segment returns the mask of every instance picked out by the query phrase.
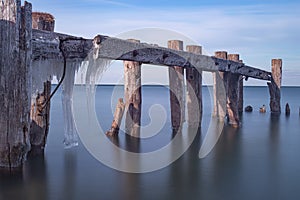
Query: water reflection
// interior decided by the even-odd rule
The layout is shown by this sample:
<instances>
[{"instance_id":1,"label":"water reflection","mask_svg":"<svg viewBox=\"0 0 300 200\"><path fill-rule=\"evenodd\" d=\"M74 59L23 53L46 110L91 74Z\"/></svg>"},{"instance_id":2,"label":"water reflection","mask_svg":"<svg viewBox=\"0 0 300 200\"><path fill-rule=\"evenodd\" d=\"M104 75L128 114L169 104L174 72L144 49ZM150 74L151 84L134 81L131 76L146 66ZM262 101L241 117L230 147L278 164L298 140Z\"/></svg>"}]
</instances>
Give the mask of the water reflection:
<instances>
[{"instance_id":1,"label":"water reflection","mask_svg":"<svg viewBox=\"0 0 300 200\"><path fill-rule=\"evenodd\" d=\"M69 149L64 152L64 168L63 166L64 173L63 182L64 180L63 189L64 199L75 199L76 190L77 176L76 177L77 171L77 153L78 155L77 149Z\"/></svg>"},{"instance_id":2,"label":"water reflection","mask_svg":"<svg viewBox=\"0 0 300 200\"><path fill-rule=\"evenodd\" d=\"M168 199L191 199L195 198L201 189L200 183L201 181L201 177L199 169L200 165L198 156L199 150L201 143L201 128L191 126L187 126L187 132L186 137L195 137L192 135L196 132L197 133L192 144L183 156L182 156L176 161L168 167L169 169L169 173L168 177L170 185L169 187L174 189L170 191L169 190ZM181 141L181 147L185 147L184 146L186 141L183 137ZM180 145L177 144L176 146L173 146L175 152L175 148L180 148ZM177 134L182 134L182 132L178 132Z\"/></svg>"},{"instance_id":3,"label":"water reflection","mask_svg":"<svg viewBox=\"0 0 300 200\"><path fill-rule=\"evenodd\" d=\"M29 156L23 167L23 168L14 169L13 171L0 170L0 199L47 199L48 194L47 185L47 176L46 169L45 160L43 155L33 156Z\"/></svg>"}]
</instances>

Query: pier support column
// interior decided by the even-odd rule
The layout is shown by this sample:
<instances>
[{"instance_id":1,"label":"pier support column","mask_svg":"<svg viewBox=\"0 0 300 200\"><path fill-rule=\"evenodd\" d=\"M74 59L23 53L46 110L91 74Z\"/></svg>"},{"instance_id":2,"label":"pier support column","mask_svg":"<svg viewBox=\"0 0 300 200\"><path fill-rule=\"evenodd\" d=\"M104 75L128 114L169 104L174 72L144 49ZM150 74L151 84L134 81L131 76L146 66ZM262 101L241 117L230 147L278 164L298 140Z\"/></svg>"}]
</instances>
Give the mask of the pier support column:
<instances>
[{"instance_id":1,"label":"pier support column","mask_svg":"<svg viewBox=\"0 0 300 200\"><path fill-rule=\"evenodd\" d=\"M31 119L30 132L30 139L31 147L30 154L43 154L45 147L48 133L49 129L50 113L50 100L46 105L44 104L49 98L51 94L51 81L44 80L43 87L43 91L40 91L36 94L33 93L34 96L36 96L31 104L31 111L30 115ZM32 29L44 30L54 32L54 27L55 22L53 16L47 13L33 12L32 15Z\"/></svg>"},{"instance_id":2,"label":"pier support column","mask_svg":"<svg viewBox=\"0 0 300 200\"><path fill-rule=\"evenodd\" d=\"M125 129L126 133L132 136L138 137L140 136L141 114L141 105L142 101L141 88L141 65L139 62L129 61L125 61L123 62L124 66L124 90L125 106L126 114L125 125ZM135 42L139 43L141 41L137 40L131 39L129 41Z\"/></svg>"},{"instance_id":3,"label":"pier support column","mask_svg":"<svg viewBox=\"0 0 300 200\"><path fill-rule=\"evenodd\" d=\"M184 92L184 68L182 67L174 66L170 66L169 69L169 78L170 96L171 116L171 120L172 128L177 130L181 127L185 119L185 113ZM183 42L178 40L171 40L169 41L168 42L168 48L178 50L183 50Z\"/></svg>"},{"instance_id":4,"label":"pier support column","mask_svg":"<svg viewBox=\"0 0 300 200\"><path fill-rule=\"evenodd\" d=\"M229 73L228 72L227 83L227 102L226 102L228 118L229 124L233 126L234 127L238 127L239 125L238 105L238 97L240 76L239 74ZM239 55L237 54L228 54L228 60L237 61L239 61Z\"/></svg>"},{"instance_id":5,"label":"pier support column","mask_svg":"<svg viewBox=\"0 0 300 200\"><path fill-rule=\"evenodd\" d=\"M243 99L244 93L244 80L242 75L239 76L238 92L238 112L241 113L243 112L244 108L243 109L244 105L244 101ZM243 63L243 61L241 60L238 61L241 63Z\"/></svg>"},{"instance_id":6,"label":"pier support column","mask_svg":"<svg viewBox=\"0 0 300 200\"><path fill-rule=\"evenodd\" d=\"M198 71L195 67L190 67L186 69L187 92L187 99L186 97L187 103L188 125L193 126L201 126L202 116L202 106L203 108L202 101L202 71ZM202 54L202 50L201 46L190 45L186 47L187 52L191 52L197 54Z\"/></svg>"},{"instance_id":7,"label":"pier support column","mask_svg":"<svg viewBox=\"0 0 300 200\"><path fill-rule=\"evenodd\" d=\"M272 81L267 83L269 88L270 96L270 109L272 113L281 113L281 107L280 103L281 99L281 92L280 92L282 76L282 60L280 59L272 59L271 63L272 63Z\"/></svg>"},{"instance_id":8,"label":"pier support column","mask_svg":"<svg viewBox=\"0 0 300 200\"><path fill-rule=\"evenodd\" d=\"M32 22L31 17L32 11L32 7L30 3L25 2L25 5L21 8L21 0L6 0L0 4L0 78L0 148L0 167L9 168L9 169L22 166L27 153L30 148L29 134L30 124L30 110L31 88L31 52Z\"/></svg>"},{"instance_id":9,"label":"pier support column","mask_svg":"<svg viewBox=\"0 0 300 200\"><path fill-rule=\"evenodd\" d=\"M226 87L227 81L227 72L213 72L213 86L214 104L213 117L217 117L220 121L224 121L226 114L226 91L227 85ZM227 52L225 51L217 51L219 52L215 52L215 57L223 59L227 59Z\"/></svg>"}]
</instances>

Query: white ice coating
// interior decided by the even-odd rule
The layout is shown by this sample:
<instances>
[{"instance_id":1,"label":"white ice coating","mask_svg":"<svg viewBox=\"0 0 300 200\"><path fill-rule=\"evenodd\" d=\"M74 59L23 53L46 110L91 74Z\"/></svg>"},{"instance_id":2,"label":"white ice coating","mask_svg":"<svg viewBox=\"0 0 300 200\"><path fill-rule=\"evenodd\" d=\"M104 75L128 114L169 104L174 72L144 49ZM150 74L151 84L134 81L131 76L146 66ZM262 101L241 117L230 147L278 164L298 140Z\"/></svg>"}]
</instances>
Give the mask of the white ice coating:
<instances>
[{"instance_id":1,"label":"white ice coating","mask_svg":"<svg viewBox=\"0 0 300 200\"><path fill-rule=\"evenodd\" d=\"M64 119L64 141L65 148L70 148L76 146L78 146L78 137L74 119L73 112L73 91L74 87L75 73L78 69L81 64L82 63L74 62L67 62L65 79L64 79L62 87L62 103Z\"/></svg>"},{"instance_id":2,"label":"white ice coating","mask_svg":"<svg viewBox=\"0 0 300 200\"><path fill-rule=\"evenodd\" d=\"M67 62L65 78L62 85L62 104L64 120L64 139L63 143L65 144L65 148L69 148L78 145L78 138L74 120L73 113L72 101L74 82L75 73L78 69L82 62L74 61L72 62ZM32 105L34 103L38 93L41 94L44 89L44 82L53 80L53 77L56 77L58 81L62 78L63 70L64 65L62 61L50 60L38 60L32 62Z\"/></svg>"}]
</instances>

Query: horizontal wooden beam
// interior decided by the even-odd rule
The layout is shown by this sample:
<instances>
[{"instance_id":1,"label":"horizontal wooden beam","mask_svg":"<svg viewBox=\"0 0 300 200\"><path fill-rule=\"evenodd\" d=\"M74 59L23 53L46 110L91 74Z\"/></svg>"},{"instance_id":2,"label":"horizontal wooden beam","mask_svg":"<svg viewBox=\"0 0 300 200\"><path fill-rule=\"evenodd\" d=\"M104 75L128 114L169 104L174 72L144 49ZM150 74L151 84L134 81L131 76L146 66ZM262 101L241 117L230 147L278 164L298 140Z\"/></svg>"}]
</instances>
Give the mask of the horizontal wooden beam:
<instances>
[{"instance_id":1,"label":"horizontal wooden beam","mask_svg":"<svg viewBox=\"0 0 300 200\"><path fill-rule=\"evenodd\" d=\"M61 59L63 58L61 50L63 50L67 59L77 59L82 60L86 59L91 51L98 58L102 58L114 60L122 60L135 61L147 64L170 66L193 67L203 71L225 71L240 74L249 77L265 80L271 80L271 73L269 72L245 65L245 64L233 61L225 60L214 57L203 55L161 47L144 43L136 43L126 40L99 35L93 39L86 39L58 33L38 30L33 30L33 39L32 43L33 49L33 60L46 59Z\"/></svg>"},{"instance_id":2,"label":"horizontal wooden beam","mask_svg":"<svg viewBox=\"0 0 300 200\"><path fill-rule=\"evenodd\" d=\"M62 53L60 49L61 48L63 49L68 59L77 59L82 60L86 58L93 47L93 39L86 39L79 37L72 36L58 33L34 29L32 38L32 59L35 60L45 59L52 60L58 60L63 59Z\"/></svg>"}]
</instances>

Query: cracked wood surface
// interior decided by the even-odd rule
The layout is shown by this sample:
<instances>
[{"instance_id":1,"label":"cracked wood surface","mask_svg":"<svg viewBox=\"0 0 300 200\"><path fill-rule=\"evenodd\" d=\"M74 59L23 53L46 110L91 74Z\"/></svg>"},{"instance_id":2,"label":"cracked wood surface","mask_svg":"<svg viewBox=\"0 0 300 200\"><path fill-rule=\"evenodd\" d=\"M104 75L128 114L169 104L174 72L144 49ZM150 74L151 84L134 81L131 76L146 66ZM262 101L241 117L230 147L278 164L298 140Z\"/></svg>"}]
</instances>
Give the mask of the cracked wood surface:
<instances>
[{"instance_id":1,"label":"cracked wood surface","mask_svg":"<svg viewBox=\"0 0 300 200\"><path fill-rule=\"evenodd\" d=\"M62 49L64 49L68 59L79 59L83 60L87 58L90 52L93 52L98 58L102 58L114 60L120 60L135 61L146 64L169 66L194 67L199 70L212 72L217 71L236 73L248 77L265 80L271 80L271 73L263 70L248 66L239 62L226 60L214 57L203 55L199 55L194 53L166 48L144 43L136 43L129 41L111 37L100 35L96 36L93 40L52 32L37 30L33 30L33 38L32 43L33 53L32 58L33 60L44 59L62 59L62 55L59 49L60 42L62 42Z\"/></svg>"}]
</instances>

